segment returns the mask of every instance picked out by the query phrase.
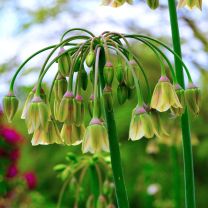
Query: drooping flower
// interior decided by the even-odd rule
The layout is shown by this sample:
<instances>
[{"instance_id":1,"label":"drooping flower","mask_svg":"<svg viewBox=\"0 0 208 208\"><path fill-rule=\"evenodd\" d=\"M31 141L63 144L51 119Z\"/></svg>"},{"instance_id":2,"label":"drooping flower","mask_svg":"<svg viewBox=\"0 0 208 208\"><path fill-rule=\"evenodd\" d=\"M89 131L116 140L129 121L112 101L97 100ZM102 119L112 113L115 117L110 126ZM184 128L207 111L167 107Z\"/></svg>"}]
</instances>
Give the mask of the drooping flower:
<instances>
[{"instance_id":1,"label":"drooping flower","mask_svg":"<svg viewBox=\"0 0 208 208\"><path fill-rule=\"evenodd\" d=\"M59 71L64 77L69 76L71 62L71 58L69 54L67 53L65 53L65 54L61 56L58 60L58 69ZM60 55L65 52L65 49L64 48L60 48L60 50L59 55Z\"/></svg>"},{"instance_id":2,"label":"drooping flower","mask_svg":"<svg viewBox=\"0 0 208 208\"><path fill-rule=\"evenodd\" d=\"M200 91L198 87L197 87L192 83L190 83L188 87L185 91L185 96L186 104L187 104L189 109L193 114L198 115L199 113L199 107L200 95Z\"/></svg>"},{"instance_id":3,"label":"drooping flower","mask_svg":"<svg viewBox=\"0 0 208 208\"><path fill-rule=\"evenodd\" d=\"M39 96L35 96L30 104L26 118L26 122L28 130L28 133L32 133L36 130L40 129L41 127L41 130L47 131L48 126L48 122L50 115L50 110L49 110L47 105L46 104Z\"/></svg>"},{"instance_id":4,"label":"drooping flower","mask_svg":"<svg viewBox=\"0 0 208 208\"><path fill-rule=\"evenodd\" d=\"M159 0L148 0L146 1L149 7L154 10L154 9L158 8L159 4Z\"/></svg>"},{"instance_id":5,"label":"drooping flower","mask_svg":"<svg viewBox=\"0 0 208 208\"><path fill-rule=\"evenodd\" d=\"M85 153L89 152L93 153L97 153L103 151L109 152L109 146L107 130L103 123L101 119L97 118L92 118L92 119L89 125L86 129L86 131L84 135L82 146L82 152Z\"/></svg>"},{"instance_id":6,"label":"drooping flower","mask_svg":"<svg viewBox=\"0 0 208 208\"><path fill-rule=\"evenodd\" d=\"M83 124L84 122L84 116L85 112L83 98L81 95L77 95L75 98L73 103L74 107L73 106L74 112L73 110L74 116L74 124L77 126L79 126Z\"/></svg>"},{"instance_id":7,"label":"drooping flower","mask_svg":"<svg viewBox=\"0 0 208 208\"><path fill-rule=\"evenodd\" d=\"M178 8L180 8L186 6L190 8L190 9L194 9L192 8L196 7L200 9L202 9L202 0L179 0L178 4Z\"/></svg>"},{"instance_id":8,"label":"drooping flower","mask_svg":"<svg viewBox=\"0 0 208 208\"><path fill-rule=\"evenodd\" d=\"M73 125L75 124L70 124L64 123L64 124L61 131L61 137L64 143L65 144L70 146L71 145L76 146L74 145L79 145L82 141L85 131L85 126L83 124L79 126Z\"/></svg>"},{"instance_id":9,"label":"drooping flower","mask_svg":"<svg viewBox=\"0 0 208 208\"><path fill-rule=\"evenodd\" d=\"M182 108L182 106L178 98L174 88L172 84L170 82L167 76L161 76L161 77L154 90L151 101L151 108L153 108L161 112L167 111L168 110L172 107L173 108Z\"/></svg>"},{"instance_id":10,"label":"drooping flower","mask_svg":"<svg viewBox=\"0 0 208 208\"><path fill-rule=\"evenodd\" d=\"M54 144L54 143L59 144L63 144L63 140L61 139L60 134L58 128L53 120L52 120L48 122L48 129L46 130L41 127L40 127L34 131L33 137L31 142L33 146L39 145L43 145Z\"/></svg>"},{"instance_id":11,"label":"drooping flower","mask_svg":"<svg viewBox=\"0 0 208 208\"><path fill-rule=\"evenodd\" d=\"M133 110L132 115L132 117L130 125L129 135L129 139L133 141L141 139L142 137L151 138L154 136L155 132L155 128L151 117L146 111L144 108L145 107L137 107Z\"/></svg>"}]
</instances>

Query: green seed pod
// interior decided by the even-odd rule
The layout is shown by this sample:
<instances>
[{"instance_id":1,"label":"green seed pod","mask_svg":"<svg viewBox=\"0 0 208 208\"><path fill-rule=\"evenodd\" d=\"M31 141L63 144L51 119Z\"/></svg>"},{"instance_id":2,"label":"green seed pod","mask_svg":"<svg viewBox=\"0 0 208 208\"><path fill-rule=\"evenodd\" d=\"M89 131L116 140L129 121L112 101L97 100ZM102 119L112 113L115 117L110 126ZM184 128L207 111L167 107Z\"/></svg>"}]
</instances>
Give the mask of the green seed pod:
<instances>
[{"instance_id":1,"label":"green seed pod","mask_svg":"<svg viewBox=\"0 0 208 208\"><path fill-rule=\"evenodd\" d=\"M18 100L13 94L9 93L8 95L3 98L3 106L4 112L6 116L8 121L11 122L13 119L15 114L16 114L18 107L18 102L19 104Z\"/></svg>"},{"instance_id":2,"label":"green seed pod","mask_svg":"<svg viewBox=\"0 0 208 208\"><path fill-rule=\"evenodd\" d=\"M65 54L58 59L58 66L59 72L60 72L62 76L67 77L65 76L69 76L71 62L71 58L69 54L65 53L67 54ZM59 54L61 54L65 52L64 48L61 48Z\"/></svg>"},{"instance_id":3,"label":"green seed pod","mask_svg":"<svg viewBox=\"0 0 208 208\"><path fill-rule=\"evenodd\" d=\"M175 90L175 91L180 103L181 103L182 108L177 108L171 107L171 113L176 116L180 116L184 113L185 107L185 96L184 89L182 89L182 87L178 84L177 84L174 86Z\"/></svg>"},{"instance_id":4,"label":"green seed pod","mask_svg":"<svg viewBox=\"0 0 208 208\"><path fill-rule=\"evenodd\" d=\"M126 67L125 74L125 84L131 89L133 89L135 86L133 75L131 69L128 67Z\"/></svg>"},{"instance_id":5,"label":"green seed pod","mask_svg":"<svg viewBox=\"0 0 208 208\"><path fill-rule=\"evenodd\" d=\"M114 75L114 71L112 63L108 61L105 65L103 70L103 74L105 82L108 86L111 86L113 81Z\"/></svg>"},{"instance_id":6,"label":"green seed pod","mask_svg":"<svg viewBox=\"0 0 208 208\"><path fill-rule=\"evenodd\" d=\"M66 78L62 77L61 79L58 79L58 85L57 83L58 87L58 98L60 101L63 97L67 89L67 82Z\"/></svg>"},{"instance_id":7,"label":"green seed pod","mask_svg":"<svg viewBox=\"0 0 208 208\"><path fill-rule=\"evenodd\" d=\"M64 95L62 99L60 104L58 117L60 122L64 122L68 124L72 124L73 122L73 118L74 118L73 114L74 108L73 103L73 99L74 97L72 92L67 91Z\"/></svg>"},{"instance_id":8,"label":"green seed pod","mask_svg":"<svg viewBox=\"0 0 208 208\"><path fill-rule=\"evenodd\" d=\"M116 73L116 77L119 83L122 83L124 80L123 66L122 63L118 63L116 67L116 71L115 69Z\"/></svg>"},{"instance_id":9,"label":"green seed pod","mask_svg":"<svg viewBox=\"0 0 208 208\"><path fill-rule=\"evenodd\" d=\"M109 112L112 111L113 107L113 101L112 92L112 88L108 86L105 86L104 91L103 89L103 93L104 101L105 105Z\"/></svg>"},{"instance_id":10,"label":"green seed pod","mask_svg":"<svg viewBox=\"0 0 208 208\"><path fill-rule=\"evenodd\" d=\"M123 83L124 84L120 84L117 89L117 98L120 105L124 104L126 100L128 97L128 87Z\"/></svg>"},{"instance_id":11,"label":"green seed pod","mask_svg":"<svg viewBox=\"0 0 208 208\"><path fill-rule=\"evenodd\" d=\"M95 59L95 52L92 50L91 49L86 58L86 63L88 67L92 67L93 63L94 65Z\"/></svg>"},{"instance_id":12,"label":"green seed pod","mask_svg":"<svg viewBox=\"0 0 208 208\"><path fill-rule=\"evenodd\" d=\"M81 61L81 57L77 58L77 59L74 65L74 72L78 72L80 68Z\"/></svg>"},{"instance_id":13,"label":"green seed pod","mask_svg":"<svg viewBox=\"0 0 208 208\"><path fill-rule=\"evenodd\" d=\"M84 91L87 89L88 83L88 77L87 72L83 69L82 68L81 75L81 86Z\"/></svg>"},{"instance_id":14,"label":"green seed pod","mask_svg":"<svg viewBox=\"0 0 208 208\"><path fill-rule=\"evenodd\" d=\"M159 0L147 0L147 3L150 8L154 10L157 8L158 8L159 4Z\"/></svg>"},{"instance_id":15,"label":"green seed pod","mask_svg":"<svg viewBox=\"0 0 208 208\"><path fill-rule=\"evenodd\" d=\"M77 95L75 98L73 103L74 107L73 106L74 112L73 110L74 116L74 122L76 126L79 126L83 124L84 120L84 106L83 99L81 95Z\"/></svg>"},{"instance_id":16,"label":"green seed pod","mask_svg":"<svg viewBox=\"0 0 208 208\"><path fill-rule=\"evenodd\" d=\"M200 95L200 91L198 87L197 87L192 83L190 83L188 87L185 91L185 96L186 104L187 104L189 109L193 114L198 115L199 113L199 105Z\"/></svg>"},{"instance_id":17,"label":"green seed pod","mask_svg":"<svg viewBox=\"0 0 208 208\"><path fill-rule=\"evenodd\" d=\"M97 201L97 205L96 208L106 208L107 206L107 202L105 196L101 195L100 195Z\"/></svg>"}]
</instances>

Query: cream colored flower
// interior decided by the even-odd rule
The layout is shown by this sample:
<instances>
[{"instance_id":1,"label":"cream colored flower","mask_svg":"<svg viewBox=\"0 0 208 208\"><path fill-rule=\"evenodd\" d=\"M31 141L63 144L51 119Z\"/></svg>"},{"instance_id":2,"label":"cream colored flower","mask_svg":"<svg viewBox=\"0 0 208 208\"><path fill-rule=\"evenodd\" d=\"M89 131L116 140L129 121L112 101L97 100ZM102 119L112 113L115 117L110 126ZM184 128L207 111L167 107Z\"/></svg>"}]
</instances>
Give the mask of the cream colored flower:
<instances>
[{"instance_id":1,"label":"cream colored flower","mask_svg":"<svg viewBox=\"0 0 208 208\"><path fill-rule=\"evenodd\" d=\"M93 118L90 123L86 130L85 134L83 139L82 148L83 153L91 152L92 153L97 153L103 151L109 152L109 146L107 130L102 121L98 118Z\"/></svg>"},{"instance_id":2,"label":"cream colored flower","mask_svg":"<svg viewBox=\"0 0 208 208\"><path fill-rule=\"evenodd\" d=\"M151 108L153 108L161 112L163 112L169 110L171 107L176 108L182 108L182 106L178 98L174 88L172 84L171 84L169 80L166 76L162 76L156 86L153 93L151 101Z\"/></svg>"},{"instance_id":3,"label":"cream colored flower","mask_svg":"<svg viewBox=\"0 0 208 208\"><path fill-rule=\"evenodd\" d=\"M142 137L151 138L154 136L155 132L155 128L151 117L146 111L144 108L145 107L137 107L133 110L132 117L130 125L129 135L129 139L134 141L137 140L141 139Z\"/></svg>"},{"instance_id":4,"label":"cream colored flower","mask_svg":"<svg viewBox=\"0 0 208 208\"><path fill-rule=\"evenodd\" d=\"M186 6L187 6L191 9L194 9L192 8L196 7L200 9L202 9L202 0L179 0L178 7L179 8Z\"/></svg>"}]
</instances>

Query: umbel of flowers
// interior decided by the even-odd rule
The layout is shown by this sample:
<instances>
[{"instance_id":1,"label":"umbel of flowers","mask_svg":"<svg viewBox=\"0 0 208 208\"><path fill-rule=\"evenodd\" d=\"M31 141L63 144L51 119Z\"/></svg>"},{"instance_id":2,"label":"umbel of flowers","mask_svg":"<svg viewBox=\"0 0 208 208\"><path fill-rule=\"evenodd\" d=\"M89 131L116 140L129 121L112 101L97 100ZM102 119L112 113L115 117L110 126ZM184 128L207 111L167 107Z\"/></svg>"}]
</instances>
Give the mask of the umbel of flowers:
<instances>
[{"instance_id":1,"label":"umbel of flowers","mask_svg":"<svg viewBox=\"0 0 208 208\"><path fill-rule=\"evenodd\" d=\"M119 104L122 105L129 97L132 92L136 92L137 98L137 103L132 112L132 116L129 133L129 139L135 141L144 137L151 138L154 136L160 137L163 133L162 128L158 123L159 113L168 111L176 117L182 115L186 106L196 115L199 113L199 90L193 83L188 69L179 57L168 46L161 42L152 38L142 35L133 35L121 34L113 32L105 32L98 36L96 36L89 31L77 28L66 31L61 38L60 43L42 49L31 56L18 68L11 82L9 93L3 99L4 111L9 121L11 122L18 108L18 100L14 94L14 84L18 74L29 60L44 51L51 50L42 67L36 84L29 94L25 102L22 114L22 119L25 119L29 134L33 134L32 145L45 145L55 143L65 145L77 145L82 143L82 149L83 153L89 152L93 153L97 153L101 151L109 151L108 133L106 123L106 113L112 111L113 107L113 92L112 88L117 88L116 92ZM129 39L141 42L151 49L161 65L161 76L152 93L149 87L148 78L145 71L138 58L133 54L129 45ZM176 56L182 63L189 81L187 89L182 89L177 80L174 68L162 48ZM52 65L57 64L57 72L54 77L49 94L47 95L42 87L43 78ZM142 94L141 87L141 79L138 75L138 71L141 71L146 81L146 88L149 96L145 99ZM85 90L88 89L88 84L93 89L89 98L84 99ZM70 32L78 30L86 34L66 37ZM91 120L87 126L85 122L85 115L88 108L91 118ZM170 72L171 76L168 77L166 67ZM54 53L58 54L55 58L51 58ZM87 68L91 71L89 73L85 72Z\"/></svg>"}]
</instances>

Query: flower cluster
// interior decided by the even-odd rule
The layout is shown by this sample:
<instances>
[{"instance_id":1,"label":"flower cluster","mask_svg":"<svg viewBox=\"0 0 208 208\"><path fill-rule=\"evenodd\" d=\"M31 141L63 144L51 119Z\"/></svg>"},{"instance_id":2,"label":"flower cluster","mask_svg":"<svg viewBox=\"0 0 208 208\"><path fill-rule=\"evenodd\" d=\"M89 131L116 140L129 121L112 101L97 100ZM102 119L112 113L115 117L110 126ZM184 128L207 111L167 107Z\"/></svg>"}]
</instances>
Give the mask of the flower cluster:
<instances>
[{"instance_id":1,"label":"flower cluster","mask_svg":"<svg viewBox=\"0 0 208 208\"><path fill-rule=\"evenodd\" d=\"M165 53L158 46L158 44L166 49L175 56L173 51L166 45L159 41L144 35L129 35L112 32L104 32L100 36L96 36L89 31L82 29L72 29L65 32L58 44L41 50L35 54L51 49L52 50L43 65L36 85L29 94L26 100L22 114L22 117L26 122L29 134L33 134L32 145L44 145L56 143L58 144L75 145L82 143L82 149L83 153L89 152L93 153L97 153L101 151L109 151L108 130L106 123L106 116L109 112L113 112L113 100L114 88L116 88L117 100L120 105L124 104L126 100L132 97L132 93L137 95L137 103L132 113L132 118L130 126L129 138L134 141L143 137L150 138L154 136L161 137L169 135L161 125L159 113L169 111L176 117L182 115L187 106L196 116L199 112L199 90L193 83L188 69L181 59L177 56L178 60L182 63L189 81L188 89L184 89L179 85L174 68L171 64ZM131 39L142 42L153 51L161 65L161 76L152 94L149 84L146 72L137 57L132 53L129 41ZM14 84L17 75L21 70L24 64L17 71L12 80L9 93L4 99L4 110L9 122L13 118L18 106L18 101L13 92ZM45 75L52 65L57 63L57 71L48 96L42 87L42 82ZM144 98L141 88L141 83L140 70L146 82L146 87L148 96ZM65 39L66 34L75 30L79 30L87 33L87 35L73 36ZM86 128L85 123L86 106L87 104L91 120ZM167 62L171 76L167 76L166 66L164 62ZM51 56L59 49L58 56L51 60ZM89 96L89 91L91 91L91 96Z\"/></svg>"}]
</instances>

